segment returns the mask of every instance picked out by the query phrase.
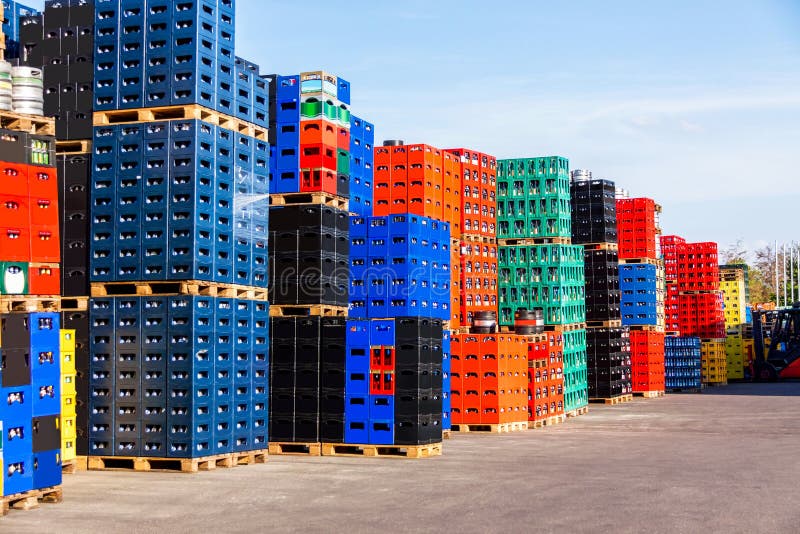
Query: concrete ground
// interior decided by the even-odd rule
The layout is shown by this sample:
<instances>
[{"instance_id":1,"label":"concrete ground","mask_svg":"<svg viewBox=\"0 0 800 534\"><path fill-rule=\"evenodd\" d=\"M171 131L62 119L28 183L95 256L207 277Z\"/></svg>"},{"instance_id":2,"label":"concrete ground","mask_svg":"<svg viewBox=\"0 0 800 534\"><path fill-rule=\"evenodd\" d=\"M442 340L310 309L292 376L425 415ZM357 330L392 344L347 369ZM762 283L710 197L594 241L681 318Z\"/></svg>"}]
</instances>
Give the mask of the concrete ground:
<instances>
[{"instance_id":1,"label":"concrete ground","mask_svg":"<svg viewBox=\"0 0 800 534\"><path fill-rule=\"evenodd\" d=\"M762 385L740 384L692 395L675 395L610 407L592 404L588 415L542 430L500 435L459 434L445 443L443 457L420 460L397 459L272 457L268 464L225 469L191 475L175 473L85 472L64 477L64 503L43 505L34 511L14 511L0 521L0 533L67 532L455 532L645 532L800 532L800 382Z\"/></svg>"}]
</instances>

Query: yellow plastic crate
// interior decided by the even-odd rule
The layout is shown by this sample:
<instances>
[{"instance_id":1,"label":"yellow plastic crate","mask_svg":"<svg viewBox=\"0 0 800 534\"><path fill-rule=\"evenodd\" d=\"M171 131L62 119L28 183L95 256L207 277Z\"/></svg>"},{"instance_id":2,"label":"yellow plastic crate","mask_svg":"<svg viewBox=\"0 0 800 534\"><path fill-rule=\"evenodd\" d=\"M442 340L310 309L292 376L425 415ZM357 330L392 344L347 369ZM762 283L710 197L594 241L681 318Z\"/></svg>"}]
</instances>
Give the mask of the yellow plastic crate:
<instances>
[{"instance_id":1,"label":"yellow plastic crate","mask_svg":"<svg viewBox=\"0 0 800 534\"><path fill-rule=\"evenodd\" d=\"M76 417L76 412L77 396L75 393L70 395L62 395L61 400L61 413L62 417Z\"/></svg>"},{"instance_id":2,"label":"yellow plastic crate","mask_svg":"<svg viewBox=\"0 0 800 534\"><path fill-rule=\"evenodd\" d=\"M76 373L75 354L74 350L70 351L61 349L61 371L62 375L67 374L72 374Z\"/></svg>"},{"instance_id":3,"label":"yellow plastic crate","mask_svg":"<svg viewBox=\"0 0 800 534\"><path fill-rule=\"evenodd\" d=\"M75 342L76 331L73 329L60 329L60 350L63 351L75 352L76 348L76 340Z\"/></svg>"},{"instance_id":4,"label":"yellow plastic crate","mask_svg":"<svg viewBox=\"0 0 800 534\"><path fill-rule=\"evenodd\" d=\"M69 395L74 395L77 393L76 386L76 373L70 374L62 374L61 381L61 393L62 397Z\"/></svg>"},{"instance_id":5,"label":"yellow plastic crate","mask_svg":"<svg viewBox=\"0 0 800 534\"><path fill-rule=\"evenodd\" d=\"M76 439L77 435L76 416L62 416L60 420L61 428L61 433L62 439Z\"/></svg>"},{"instance_id":6,"label":"yellow plastic crate","mask_svg":"<svg viewBox=\"0 0 800 534\"><path fill-rule=\"evenodd\" d=\"M62 461L68 461L72 460L76 458L76 449L75 447L76 439L74 438L65 439L62 435L61 446Z\"/></svg>"}]
</instances>

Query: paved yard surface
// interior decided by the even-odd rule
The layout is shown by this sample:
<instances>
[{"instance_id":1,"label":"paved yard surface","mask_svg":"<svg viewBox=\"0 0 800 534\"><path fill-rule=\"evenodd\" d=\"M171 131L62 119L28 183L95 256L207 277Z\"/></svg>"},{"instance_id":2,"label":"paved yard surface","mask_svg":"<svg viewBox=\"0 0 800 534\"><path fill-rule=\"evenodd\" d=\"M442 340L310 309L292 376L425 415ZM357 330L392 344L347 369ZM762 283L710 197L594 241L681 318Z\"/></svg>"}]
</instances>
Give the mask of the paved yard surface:
<instances>
[{"instance_id":1,"label":"paved yard surface","mask_svg":"<svg viewBox=\"0 0 800 534\"><path fill-rule=\"evenodd\" d=\"M0 532L18 533L67 532L344 532L434 532L439 533L556 531L561 532L799 532L800 522L800 383L762 385L738 384L697 395L675 395L610 407L592 405L588 415L548 429L501 435L457 435L445 443L444 456L426 460L272 457L268 464L227 469L193 475L167 473L87 472L65 477L63 504L45 504L33 511L13 511L0 521Z\"/></svg>"}]
</instances>

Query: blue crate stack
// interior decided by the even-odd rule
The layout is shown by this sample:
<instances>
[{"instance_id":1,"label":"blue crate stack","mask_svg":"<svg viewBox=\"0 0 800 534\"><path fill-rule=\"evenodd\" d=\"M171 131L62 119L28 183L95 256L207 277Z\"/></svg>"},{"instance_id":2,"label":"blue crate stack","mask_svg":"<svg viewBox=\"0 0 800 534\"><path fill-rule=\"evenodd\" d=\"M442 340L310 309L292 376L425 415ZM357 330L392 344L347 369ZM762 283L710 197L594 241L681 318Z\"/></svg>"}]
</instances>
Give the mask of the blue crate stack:
<instances>
[{"instance_id":1,"label":"blue crate stack","mask_svg":"<svg viewBox=\"0 0 800 534\"><path fill-rule=\"evenodd\" d=\"M441 442L443 427L443 358L442 354L443 322L439 319L419 317L398 317L379 319L351 319L347 321L345 377L344 443L378 445L425 445Z\"/></svg>"},{"instance_id":2,"label":"blue crate stack","mask_svg":"<svg viewBox=\"0 0 800 534\"><path fill-rule=\"evenodd\" d=\"M658 325L657 300L657 266L649 264L621 264L619 268L620 304L623 326L654 326Z\"/></svg>"},{"instance_id":3,"label":"blue crate stack","mask_svg":"<svg viewBox=\"0 0 800 534\"><path fill-rule=\"evenodd\" d=\"M373 166L374 158L373 148L374 144L374 125L358 117L351 115L350 138L350 212L364 217L372 215L373 206L373 182L374 170Z\"/></svg>"},{"instance_id":4,"label":"blue crate stack","mask_svg":"<svg viewBox=\"0 0 800 534\"><path fill-rule=\"evenodd\" d=\"M1 494L6 496L60 485L62 481L60 420L61 406L60 383L60 314L41 312L37 313L17 313L0 315L0 348L3 364L0 373L0 422L2 430L2 449L0 453L3 468Z\"/></svg>"},{"instance_id":5,"label":"blue crate stack","mask_svg":"<svg viewBox=\"0 0 800 534\"><path fill-rule=\"evenodd\" d=\"M351 270L350 293L350 318L381 318L407 316L419 316L450 320L450 232L448 223L412 214L393 214L395 215L366 217L352 216L350 220L350 256Z\"/></svg>"},{"instance_id":6,"label":"blue crate stack","mask_svg":"<svg viewBox=\"0 0 800 534\"><path fill-rule=\"evenodd\" d=\"M234 55L234 9L233 0L136 0L98 0L95 5L95 120L91 177L89 273L93 297L89 304L90 352L88 455L101 457L194 458L266 449L268 438L269 365L268 240L269 204L269 80L261 76L258 66ZM136 287L150 288L142 294Z\"/></svg>"},{"instance_id":7,"label":"blue crate stack","mask_svg":"<svg viewBox=\"0 0 800 534\"><path fill-rule=\"evenodd\" d=\"M686 390L699 390L701 386L701 343L700 338L667 336L665 340L665 383L667 391Z\"/></svg>"},{"instance_id":8,"label":"blue crate stack","mask_svg":"<svg viewBox=\"0 0 800 534\"><path fill-rule=\"evenodd\" d=\"M5 60L19 58L21 53L20 40L20 18L36 15L38 10L13 0L2 0L3 9L2 32L5 37Z\"/></svg>"},{"instance_id":9,"label":"blue crate stack","mask_svg":"<svg viewBox=\"0 0 800 534\"><path fill-rule=\"evenodd\" d=\"M440 442L444 429L449 428L449 332L442 327L450 315L450 232L448 223L412 214L396 214L387 216L352 216L350 222L350 300L346 347L345 422L345 442L355 444L388 445L422 445Z\"/></svg>"}]
</instances>

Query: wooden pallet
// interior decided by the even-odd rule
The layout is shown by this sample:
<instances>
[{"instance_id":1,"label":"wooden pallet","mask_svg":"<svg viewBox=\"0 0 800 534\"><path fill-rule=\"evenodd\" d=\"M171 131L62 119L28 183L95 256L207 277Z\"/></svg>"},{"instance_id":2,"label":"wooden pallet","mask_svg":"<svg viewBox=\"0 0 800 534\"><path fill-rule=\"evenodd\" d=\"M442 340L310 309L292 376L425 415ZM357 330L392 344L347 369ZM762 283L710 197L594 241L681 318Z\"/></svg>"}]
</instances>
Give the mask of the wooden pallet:
<instances>
[{"instance_id":1,"label":"wooden pallet","mask_svg":"<svg viewBox=\"0 0 800 534\"><path fill-rule=\"evenodd\" d=\"M56 312L60 310L60 296L21 296L0 296L0 313L25 312L25 313L40 312Z\"/></svg>"},{"instance_id":2,"label":"wooden pallet","mask_svg":"<svg viewBox=\"0 0 800 534\"><path fill-rule=\"evenodd\" d=\"M61 297L61 311L86 311L88 308L88 303L89 297Z\"/></svg>"},{"instance_id":3,"label":"wooden pallet","mask_svg":"<svg viewBox=\"0 0 800 534\"><path fill-rule=\"evenodd\" d=\"M89 154L92 150L92 140L62 140L60 141L56 141L56 153L60 155L70 155Z\"/></svg>"},{"instance_id":4,"label":"wooden pallet","mask_svg":"<svg viewBox=\"0 0 800 534\"><path fill-rule=\"evenodd\" d=\"M626 259L619 259L619 265L627 265L646 264L658 266L663 266L663 260L656 259L650 258L630 258Z\"/></svg>"},{"instance_id":5,"label":"wooden pallet","mask_svg":"<svg viewBox=\"0 0 800 534\"><path fill-rule=\"evenodd\" d=\"M597 403L609 405L615 405L630 402L634 399L632 394L627 394L619 396L608 398L590 398L589 402L593 403Z\"/></svg>"},{"instance_id":6,"label":"wooden pallet","mask_svg":"<svg viewBox=\"0 0 800 534\"><path fill-rule=\"evenodd\" d=\"M474 243L493 244L496 242L496 238L481 235L469 234L461 234L461 241L465 242Z\"/></svg>"},{"instance_id":7,"label":"wooden pallet","mask_svg":"<svg viewBox=\"0 0 800 534\"><path fill-rule=\"evenodd\" d=\"M19 510L29 510L38 508L40 502L47 503L60 503L63 499L62 486L57 486L23 492L2 497L2 510L1 515L6 516L11 508Z\"/></svg>"},{"instance_id":8,"label":"wooden pallet","mask_svg":"<svg viewBox=\"0 0 800 534\"><path fill-rule=\"evenodd\" d=\"M466 326L462 326L455 328L451 329L451 332L453 335L468 334L470 333L470 327Z\"/></svg>"},{"instance_id":9,"label":"wooden pallet","mask_svg":"<svg viewBox=\"0 0 800 534\"><path fill-rule=\"evenodd\" d=\"M377 445L355 444L344 444L322 443L322 456L349 456L372 457L384 457L405 458L418 459L442 455L442 443L422 445Z\"/></svg>"},{"instance_id":10,"label":"wooden pallet","mask_svg":"<svg viewBox=\"0 0 800 534\"><path fill-rule=\"evenodd\" d=\"M587 250L603 250L618 251L618 243L585 243L581 245Z\"/></svg>"},{"instance_id":11,"label":"wooden pallet","mask_svg":"<svg viewBox=\"0 0 800 534\"><path fill-rule=\"evenodd\" d=\"M269 442L269 454L276 455L290 455L313 456L321 456L321 443L303 443L281 442Z\"/></svg>"},{"instance_id":12,"label":"wooden pallet","mask_svg":"<svg viewBox=\"0 0 800 534\"><path fill-rule=\"evenodd\" d=\"M266 463L269 451L263 450L240 453L231 453L194 458L160 458L138 457L94 456L88 457L88 470L122 470L145 471L169 471L189 473L212 470L218 467L229 468L239 465L254 463Z\"/></svg>"},{"instance_id":13,"label":"wooden pallet","mask_svg":"<svg viewBox=\"0 0 800 534\"><path fill-rule=\"evenodd\" d=\"M588 405L566 413L567 418L572 418L587 414L589 411Z\"/></svg>"},{"instance_id":14,"label":"wooden pallet","mask_svg":"<svg viewBox=\"0 0 800 534\"><path fill-rule=\"evenodd\" d=\"M503 433L516 431L527 430L529 422L525 421L526 422L514 422L498 424L452 424L451 428L453 432L473 432L496 433Z\"/></svg>"},{"instance_id":15,"label":"wooden pallet","mask_svg":"<svg viewBox=\"0 0 800 534\"><path fill-rule=\"evenodd\" d=\"M189 104L185 105L166 106L120 110L97 111L93 113L93 126L103 126L117 124L180 120L198 120L234 131L238 133L264 141L268 141L268 129L206 107L196 104Z\"/></svg>"},{"instance_id":16,"label":"wooden pallet","mask_svg":"<svg viewBox=\"0 0 800 534\"><path fill-rule=\"evenodd\" d=\"M306 193L295 193L273 194L269 196L270 205L278 206L295 205L303 205L307 204L320 205L320 204L347 211L349 206L349 202L346 198L324 192L310 192Z\"/></svg>"},{"instance_id":17,"label":"wooden pallet","mask_svg":"<svg viewBox=\"0 0 800 534\"><path fill-rule=\"evenodd\" d=\"M92 297L131 296L154 296L177 295L189 295L264 301L268 301L268 290L264 288L257 288L248 286L189 280L191 281L144 281L122 282L106 282L92 283L90 289Z\"/></svg>"},{"instance_id":18,"label":"wooden pallet","mask_svg":"<svg viewBox=\"0 0 800 534\"><path fill-rule=\"evenodd\" d=\"M55 136L55 121L53 118L41 116L16 113L9 111L0 111L0 128L32 134L47 136Z\"/></svg>"},{"instance_id":19,"label":"wooden pallet","mask_svg":"<svg viewBox=\"0 0 800 534\"><path fill-rule=\"evenodd\" d=\"M450 430L443 430L442 432L442 436L443 440L447 440L452 438L452 431Z\"/></svg>"},{"instance_id":20,"label":"wooden pallet","mask_svg":"<svg viewBox=\"0 0 800 534\"><path fill-rule=\"evenodd\" d=\"M302 316L316 316L343 317L347 317L347 307L323 305L270 305L270 316L275 317Z\"/></svg>"},{"instance_id":21,"label":"wooden pallet","mask_svg":"<svg viewBox=\"0 0 800 534\"><path fill-rule=\"evenodd\" d=\"M560 244L567 245L572 244L571 238L565 237L542 237L538 238L519 238L497 239L498 246L526 246L552 244Z\"/></svg>"},{"instance_id":22,"label":"wooden pallet","mask_svg":"<svg viewBox=\"0 0 800 534\"><path fill-rule=\"evenodd\" d=\"M586 327L586 323L571 323L573 324L561 325L545 325L544 328L546 332L560 331L563 332L570 332L585 329Z\"/></svg>"},{"instance_id":23,"label":"wooden pallet","mask_svg":"<svg viewBox=\"0 0 800 534\"><path fill-rule=\"evenodd\" d=\"M598 321L586 321L586 328L619 328L623 325L621 319L616 320Z\"/></svg>"},{"instance_id":24,"label":"wooden pallet","mask_svg":"<svg viewBox=\"0 0 800 534\"><path fill-rule=\"evenodd\" d=\"M665 331L665 336L678 337L680 336L680 332L678 331Z\"/></svg>"},{"instance_id":25,"label":"wooden pallet","mask_svg":"<svg viewBox=\"0 0 800 534\"><path fill-rule=\"evenodd\" d=\"M85 471L87 468L87 464L86 457L77 457L72 459L62 461L62 474L73 474L79 471Z\"/></svg>"},{"instance_id":26,"label":"wooden pallet","mask_svg":"<svg viewBox=\"0 0 800 534\"><path fill-rule=\"evenodd\" d=\"M666 396L664 391L645 391L643 392L634 392L634 396L646 398L658 398Z\"/></svg>"},{"instance_id":27,"label":"wooden pallet","mask_svg":"<svg viewBox=\"0 0 800 534\"><path fill-rule=\"evenodd\" d=\"M628 328L632 331L636 331L659 332L663 332L663 327L658 325L629 325Z\"/></svg>"},{"instance_id":28,"label":"wooden pallet","mask_svg":"<svg viewBox=\"0 0 800 534\"><path fill-rule=\"evenodd\" d=\"M263 449L261 450L248 451L232 453L230 454L232 466L252 465L268 463L269 455L269 449Z\"/></svg>"},{"instance_id":29,"label":"wooden pallet","mask_svg":"<svg viewBox=\"0 0 800 534\"><path fill-rule=\"evenodd\" d=\"M705 387L709 387L713 388L718 387L723 387L728 385L728 381L725 381L721 382L704 382L703 385Z\"/></svg>"}]
</instances>

